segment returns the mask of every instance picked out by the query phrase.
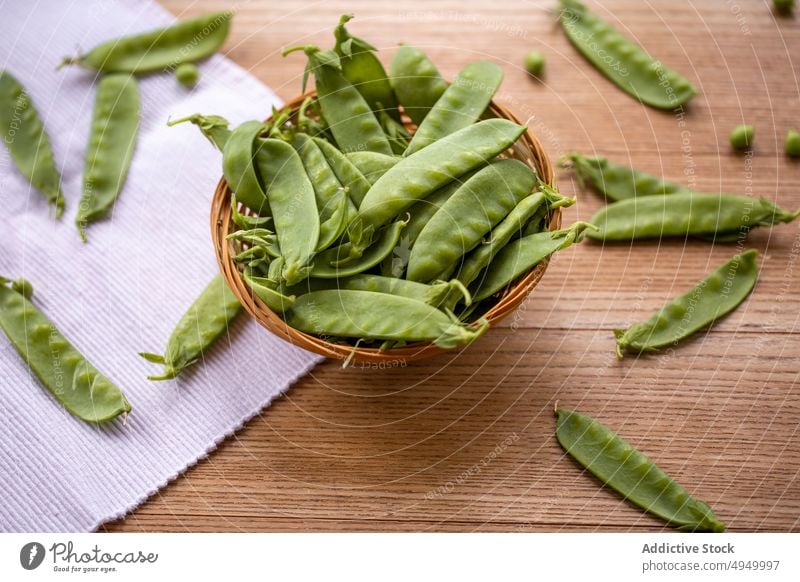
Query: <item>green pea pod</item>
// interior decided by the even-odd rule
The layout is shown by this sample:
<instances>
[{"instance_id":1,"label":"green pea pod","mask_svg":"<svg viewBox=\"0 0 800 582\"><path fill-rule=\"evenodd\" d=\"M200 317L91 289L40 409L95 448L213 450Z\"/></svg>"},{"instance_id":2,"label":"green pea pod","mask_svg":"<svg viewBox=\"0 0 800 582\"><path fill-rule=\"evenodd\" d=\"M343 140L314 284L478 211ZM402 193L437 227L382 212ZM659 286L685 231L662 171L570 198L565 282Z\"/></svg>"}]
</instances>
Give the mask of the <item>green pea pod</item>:
<instances>
[{"instance_id":1,"label":"green pea pod","mask_svg":"<svg viewBox=\"0 0 800 582\"><path fill-rule=\"evenodd\" d=\"M237 198L236 198L235 194L231 196L231 219L235 225L244 230L247 230L255 228L262 228L271 222L272 218L269 216L255 216L244 214L239 211Z\"/></svg>"},{"instance_id":2,"label":"green pea pod","mask_svg":"<svg viewBox=\"0 0 800 582\"><path fill-rule=\"evenodd\" d=\"M726 528L706 503L692 497L689 492L671 478L648 458L608 428L590 417L568 410L556 409L557 422L556 435L558 442L570 456L607 486L618 492L628 501L683 531L700 531L723 532Z\"/></svg>"},{"instance_id":3,"label":"green pea pod","mask_svg":"<svg viewBox=\"0 0 800 582\"><path fill-rule=\"evenodd\" d=\"M295 295L284 295L278 285L271 279L256 276L246 271L243 276L246 283L250 288L254 295L260 299L271 310L276 313L282 313L293 305L295 301Z\"/></svg>"},{"instance_id":4,"label":"green pea pod","mask_svg":"<svg viewBox=\"0 0 800 582\"><path fill-rule=\"evenodd\" d=\"M204 15L194 19L179 22L172 26L104 42L85 54L74 57L65 57L59 67L72 64L77 64L85 68L106 73L123 73L139 74L170 70L183 63L193 63L208 57L217 51L227 38L233 13L228 11Z\"/></svg>"},{"instance_id":5,"label":"green pea pod","mask_svg":"<svg viewBox=\"0 0 800 582\"><path fill-rule=\"evenodd\" d=\"M396 295L368 291L335 289L311 292L297 297L295 304L284 315L285 320L290 326L303 332L326 336L345 337L382 340L431 341L444 349L451 349L475 341L488 327L488 322L483 321L474 327L465 327L451 314L447 314L421 301Z\"/></svg>"},{"instance_id":6,"label":"green pea pod","mask_svg":"<svg viewBox=\"0 0 800 582\"><path fill-rule=\"evenodd\" d=\"M341 16L339 23L334 32L336 43L334 49L339 56L343 74L352 85L356 88L373 110L377 113L383 111L397 121L401 120L397 108L397 101L385 70L376 54L377 49L366 41L351 35L344 25L355 17L351 14L346 14Z\"/></svg>"},{"instance_id":7,"label":"green pea pod","mask_svg":"<svg viewBox=\"0 0 800 582\"><path fill-rule=\"evenodd\" d=\"M172 379L176 377L185 369L200 360L216 341L220 337L227 332L231 324L241 312L241 305L220 275L216 275L179 321L169 339L164 355L143 352L139 354L149 362L165 365L164 373L159 376L148 376L149 381L157 381Z\"/></svg>"},{"instance_id":8,"label":"green pea pod","mask_svg":"<svg viewBox=\"0 0 800 582\"><path fill-rule=\"evenodd\" d=\"M543 232L518 239L510 243L497 253L484 272L476 278L470 288L474 302L480 301L489 297L500 291L554 253L580 241L585 231L596 227L588 223L578 222L565 229L551 232Z\"/></svg>"},{"instance_id":9,"label":"green pea pod","mask_svg":"<svg viewBox=\"0 0 800 582\"><path fill-rule=\"evenodd\" d=\"M757 252L754 248L732 258L698 283L694 288L671 301L646 321L632 326L626 330L615 330L617 357L622 358L625 352L638 353L657 350L667 346L673 346L716 321L733 310L745 300L755 286L758 277Z\"/></svg>"},{"instance_id":10,"label":"green pea pod","mask_svg":"<svg viewBox=\"0 0 800 582\"><path fill-rule=\"evenodd\" d=\"M134 77L124 74L103 76L98 84L88 149L86 155L83 179L83 194L75 222L82 239L86 241L85 230L88 224L105 217L111 210L124 184L136 144L140 119L139 114L140 99L138 85Z\"/></svg>"},{"instance_id":11,"label":"green pea pod","mask_svg":"<svg viewBox=\"0 0 800 582\"><path fill-rule=\"evenodd\" d=\"M624 200L608 205L596 213L591 220L600 230L587 234L590 238L607 241L627 241L641 239L739 233L746 234L751 228L791 222L800 215L800 211L792 212L781 209L767 199L732 195L713 195L688 192L668 195L655 195Z\"/></svg>"},{"instance_id":12,"label":"green pea pod","mask_svg":"<svg viewBox=\"0 0 800 582\"><path fill-rule=\"evenodd\" d=\"M352 202L349 198L344 190L340 190L338 197L329 203L333 208L328 218L320 223L320 233L319 242L316 249L316 253L326 250L344 234L348 223L348 218L354 212ZM329 208L322 208L323 214L327 214Z\"/></svg>"},{"instance_id":13,"label":"green pea pod","mask_svg":"<svg viewBox=\"0 0 800 582\"><path fill-rule=\"evenodd\" d=\"M55 217L59 218L63 211L65 203L61 188L61 178L55 166L52 148L42 121L31 100L29 95L17 80L8 71L0 70L0 135L17 168L34 188L38 190L55 209Z\"/></svg>"},{"instance_id":14,"label":"green pea pod","mask_svg":"<svg viewBox=\"0 0 800 582\"><path fill-rule=\"evenodd\" d=\"M536 175L531 168L518 160L499 159L477 172L459 188L442 206L424 227L411 250L406 278L415 281L426 282L439 277L450 266L456 263L458 259L478 245L484 236L498 223L521 201L530 194L536 182Z\"/></svg>"},{"instance_id":15,"label":"green pea pod","mask_svg":"<svg viewBox=\"0 0 800 582\"><path fill-rule=\"evenodd\" d=\"M0 277L0 326L14 347L40 382L63 406L70 413L87 422L98 423L110 420L131 411L131 406L117 386L99 372L56 328L29 300L33 292L29 282L21 280L10 286L11 281Z\"/></svg>"},{"instance_id":16,"label":"green pea pod","mask_svg":"<svg viewBox=\"0 0 800 582\"><path fill-rule=\"evenodd\" d=\"M626 38L615 29L599 18L577 0L561 0L560 21L569 40L588 61L610 80L623 90L641 102L658 109L675 109L685 104L698 93L697 89L685 78L649 55L639 46Z\"/></svg>"},{"instance_id":17,"label":"green pea pod","mask_svg":"<svg viewBox=\"0 0 800 582\"><path fill-rule=\"evenodd\" d=\"M282 274L283 279L290 285L298 282L309 275L311 260L319 243L320 229L320 222L316 204L314 188L306 173L300 158L292 146L281 140L269 138L260 140L255 154L259 172L268 193L270 207L282 256L285 262Z\"/></svg>"},{"instance_id":18,"label":"green pea pod","mask_svg":"<svg viewBox=\"0 0 800 582\"><path fill-rule=\"evenodd\" d=\"M354 251L358 252L367 246L374 230L394 219L418 200L424 198L454 179L486 163L511 146L524 132L526 128L504 119L489 119L464 128L435 142L421 151L404 158L382 176L371 188L360 204L359 214L351 231L351 239L354 243Z\"/></svg>"},{"instance_id":19,"label":"green pea pod","mask_svg":"<svg viewBox=\"0 0 800 582\"><path fill-rule=\"evenodd\" d=\"M171 127L181 123L189 122L197 126L206 138L222 153L232 132L229 128L229 123L225 118L214 115L205 116L200 114L195 114L182 118L168 121L167 125Z\"/></svg>"},{"instance_id":20,"label":"green pea pod","mask_svg":"<svg viewBox=\"0 0 800 582\"><path fill-rule=\"evenodd\" d=\"M384 111L379 111L378 114L379 121L389 141L395 155L401 156L405 154L412 137L411 133L406 129L404 125L391 117Z\"/></svg>"},{"instance_id":21,"label":"green pea pod","mask_svg":"<svg viewBox=\"0 0 800 582\"><path fill-rule=\"evenodd\" d=\"M347 80L342 72L340 59L337 54L331 51L321 51L318 47L307 45L287 49L283 51L284 56L298 50L303 50L308 58L306 73L313 72L321 111L333 135L340 150L346 152L366 150L392 155L392 150L387 138L377 118L364 98L352 84Z\"/></svg>"},{"instance_id":22,"label":"green pea pod","mask_svg":"<svg viewBox=\"0 0 800 582\"><path fill-rule=\"evenodd\" d=\"M340 184L345 187L351 199L357 207L360 205L370 188L371 184L351 161L339 150L333 145L322 139L315 137L314 142L321 150L331 168L334 172Z\"/></svg>"},{"instance_id":23,"label":"green pea pod","mask_svg":"<svg viewBox=\"0 0 800 582\"><path fill-rule=\"evenodd\" d=\"M229 187L235 194L239 202L253 210L259 215L270 215L270 209L265 190L260 181L255 162L256 139L265 129L264 123L257 121L249 121L242 124L233 130L227 140L223 149L223 173Z\"/></svg>"},{"instance_id":24,"label":"green pea pod","mask_svg":"<svg viewBox=\"0 0 800 582\"><path fill-rule=\"evenodd\" d=\"M576 199L563 196L552 188L540 181L539 185L545 195L546 205L539 207L529 219L522 234L523 237L538 233L547 230L547 217L557 208L572 206L576 201Z\"/></svg>"},{"instance_id":25,"label":"green pea pod","mask_svg":"<svg viewBox=\"0 0 800 582\"><path fill-rule=\"evenodd\" d=\"M373 184L399 161L399 157L380 154L373 152L354 152L347 154L347 157L370 183Z\"/></svg>"},{"instance_id":26,"label":"green pea pod","mask_svg":"<svg viewBox=\"0 0 800 582\"><path fill-rule=\"evenodd\" d=\"M310 275L319 278L339 278L359 274L377 265L388 256L397 245L406 222L398 221L378 232L373 244L357 258L352 258L351 249L352 243L345 243L321 253L314 260L314 265Z\"/></svg>"},{"instance_id":27,"label":"green pea pod","mask_svg":"<svg viewBox=\"0 0 800 582\"><path fill-rule=\"evenodd\" d=\"M428 113L414 135L404 155L409 156L438 140L472 124L483 114L501 83L503 78L502 68L485 60L467 64Z\"/></svg>"},{"instance_id":28,"label":"green pea pod","mask_svg":"<svg viewBox=\"0 0 800 582\"><path fill-rule=\"evenodd\" d=\"M391 75L390 82L405 112L416 125L420 125L430 110L446 90L448 85L432 62L423 51L412 46L403 45L398 50L391 64Z\"/></svg>"}]
</instances>

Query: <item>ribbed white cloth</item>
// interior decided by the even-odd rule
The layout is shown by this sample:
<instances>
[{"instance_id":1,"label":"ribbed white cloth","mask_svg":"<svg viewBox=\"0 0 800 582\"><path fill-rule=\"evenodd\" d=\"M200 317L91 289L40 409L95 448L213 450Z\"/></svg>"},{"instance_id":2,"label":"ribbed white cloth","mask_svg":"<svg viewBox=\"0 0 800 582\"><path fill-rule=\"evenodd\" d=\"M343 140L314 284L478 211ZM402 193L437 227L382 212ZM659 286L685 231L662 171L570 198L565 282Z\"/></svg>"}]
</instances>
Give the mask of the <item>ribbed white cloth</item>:
<instances>
[{"instance_id":1,"label":"ribbed white cloth","mask_svg":"<svg viewBox=\"0 0 800 582\"><path fill-rule=\"evenodd\" d=\"M125 186L110 220L88 226L88 244L82 244L73 222L81 194L81 178L95 90L94 74L76 67L54 71L61 58L105 40L169 24L175 19L154 3L133 0L95 1L34 0L7 3L0 24L0 66L21 80L45 122L62 176L67 209L60 222L49 217L46 202L15 169L5 148L0 147L0 275L10 278L26 277L35 285L34 301L86 357L123 390L134 408L125 427L118 421L104 428L88 425L68 414L33 377L4 334L0 335L0 531L86 531L126 514L243 425L317 362L319 358L280 341L244 315L208 356L173 382L151 383L144 378L160 369L140 359L138 351L162 352L175 323L217 270L209 232L210 198L221 172L220 156L193 125L166 127L166 120L196 112L224 115L234 124L250 118L264 118L278 100L272 92L228 59L218 55L201 64L202 80L194 90L183 89L170 74L157 74L141 80L142 118L138 144Z\"/></svg>"}]
</instances>

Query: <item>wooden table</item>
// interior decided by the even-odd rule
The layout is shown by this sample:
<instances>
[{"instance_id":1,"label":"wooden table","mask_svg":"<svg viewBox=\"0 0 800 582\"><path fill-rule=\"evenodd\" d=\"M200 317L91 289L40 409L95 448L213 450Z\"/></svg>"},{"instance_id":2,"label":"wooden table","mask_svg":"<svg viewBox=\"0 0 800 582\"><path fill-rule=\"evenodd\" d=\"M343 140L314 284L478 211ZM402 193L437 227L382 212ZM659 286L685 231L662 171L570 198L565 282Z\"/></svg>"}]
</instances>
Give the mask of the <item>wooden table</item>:
<instances>
[{"instance_id":1,"label":"wooden table","mask_svg":"<svg viewBox=\"0 0 800 582\"><path fill-rule=\"evenodd\" d=\"M718 325L670 353L616 361L612 330L640 320L738 251L736 246L689 241L611 245L584 243L557 256L531 298L516 315L463 352L398 369L342 369L337 362L325 362L213 453L124 520L105 527L114 531L325 531L329 530L476 531L660 531L664 525L628 505L564 456L554 437L553 403L583 411L615 428L700 498L708 501L732 531L800 530L800 276L798 223L754 232L747 243L763 252L761 281L751 299ZM232 33L224 51L286 100L299 93L303 56L280 57L281 47L302 43L332 44L331 30L342 12L357 11L351 30L377 44L386 63L400 41L423 47L449 79L467 62L485 57L502 65L507 77L497 98L530 124L554 160L569 150L590 152L692 185L695 189L764 195L791 209L800 207L800 164L783 156L783 139L789 126L800 127L800 103L796 70L800 49L800 18L775 18L764 0L736 0L730 2L610 0L594 8L670 66L686 74L701 89L684 116L647 109L618 90L575 53L549 12L556 2L378 1L368 2L239 2ZM558 183L579 202L565 213L565 223L588 219L602 204L596 193L580 191L571 172L561 171ZM755 123L757 134L754 155L731 154L726 137L734 124ZM164 5L181 18L227 7L222 1L167 0ZM520 67L525 51L538 48L548 56L545 82L532 81Z\"/></svg>"}]
</instances>

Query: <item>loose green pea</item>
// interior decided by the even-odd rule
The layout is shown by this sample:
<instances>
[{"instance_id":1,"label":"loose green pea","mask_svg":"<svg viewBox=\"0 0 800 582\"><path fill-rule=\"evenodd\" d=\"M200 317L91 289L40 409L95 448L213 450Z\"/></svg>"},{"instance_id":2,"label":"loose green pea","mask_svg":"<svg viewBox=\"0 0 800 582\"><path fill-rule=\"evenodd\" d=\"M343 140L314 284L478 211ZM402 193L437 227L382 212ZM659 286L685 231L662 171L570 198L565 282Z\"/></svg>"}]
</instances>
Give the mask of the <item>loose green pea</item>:
<instances>
[{"instance_id":1,"label":"loose green pea","mask_svg":"<svg viewBox=\"0 0 800 582\"><path fill-rule=\"evenodd\" d=\"M190 88L194 87L198 82L200 78L200 72L197 66L192 63L184 63L175 68L175 75L178 82L185 87Z\"/></svg>"},{"instance_id":2,"label":"loose green pea","mask_svg":"<svg viewBox=\"0 0 800 582\"><path fill-rule=\"evenodd\" d=\"M773 0L773 2L776 12L784 15L788 15L792 13L794 9L795 4L795 0Z\"/></svg>"},{"instance_id":3,"label":"loose green pea","mask_svg":"<svg viewBox=\"0 0 800 582\"><path fill-rule=\"evenodd\" d=\"M786 136L785 145L785 152L787 156L794 158L800 157L800 132L798 132L793 129L789 129Z\"/></svg>"},{"instance_id":4,"label":"loose green pea","mask_svg":"<svg viewBox=\"0 0 800 582\"><path fill-rule=\"evenodd\" d=\"M692 497L689 492L671 478L648 458L608 428L590 417L566 409L556 409L557 422L556 435L558 442L570 456L607 486L618 492L628 501L683 531L700 531L723 532L726 528L706 503Z\"/></svg>"},{"instance_id":5,"label":"loose green pea","mask_svg":"<svg viewBox=\"0 0 800 582\"><path fill-rule=\"evenodd\" d=\"M535 77L541 77L544 72L545 66L545 58L543 53L539 51L529 51L524 58L524 67L529 74Z\"/></svg>"},{"instance_id":6,"label":"loose green pea","mask_svg":"<svg viewBox=\"0 0 800 582\"><path fill-rule=\"evenodd\" d=\"M738 151L748 150L752 147L754 136L754 126L746 124L736 126L731 132L729 138L730 143L733 148Z\"/></svg>"}]
</instances>

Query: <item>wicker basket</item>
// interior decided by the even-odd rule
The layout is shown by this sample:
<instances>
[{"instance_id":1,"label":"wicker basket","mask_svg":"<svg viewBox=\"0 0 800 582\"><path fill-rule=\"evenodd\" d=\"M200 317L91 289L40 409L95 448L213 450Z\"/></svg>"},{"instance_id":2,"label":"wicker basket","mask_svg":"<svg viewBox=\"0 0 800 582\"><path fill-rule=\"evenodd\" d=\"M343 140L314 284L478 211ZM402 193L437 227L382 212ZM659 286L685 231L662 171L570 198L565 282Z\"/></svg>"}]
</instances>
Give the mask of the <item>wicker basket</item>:
<instances>
[{"instance_id":1,"label":"wicker basket","mask_svg":"<svg viewBox=\"0 0 800 582\"><path fill-rule=\"evenodd\" d=\"M365 363L392 366L402 365L407 362L431 357L448 351L426 342L413 343L403 347L383 350L331 343L313 335L299 331L287 325L280 316L272 311L259 299L253 295L244 281L239 267L233 259L237 252L236 242L226 240L227 236L236 229L231 220L231 192L223 177L215 190L211 211L211 230L218 263L224 278L247 312L268 330L295 345L330 358L343 359L353 363ZM508 288L484 316L493 325L516 309L540 281L547 267L547 261L543 261ZM507 157L516 158L534 168L543 181L554 186L554 169L540 142L530 132L526 132L507 153ZM505 118L520 124L518 119L504 107L492 102L489 107L487 116ZM561 210L556 208L548 218L549 230L559 229L561 222ZM306 97L316 95L312 92L296 98L286 105L295 112ZM251 212L247 208L242 208L242 212Z\"/></svg>"}]
</instances>

